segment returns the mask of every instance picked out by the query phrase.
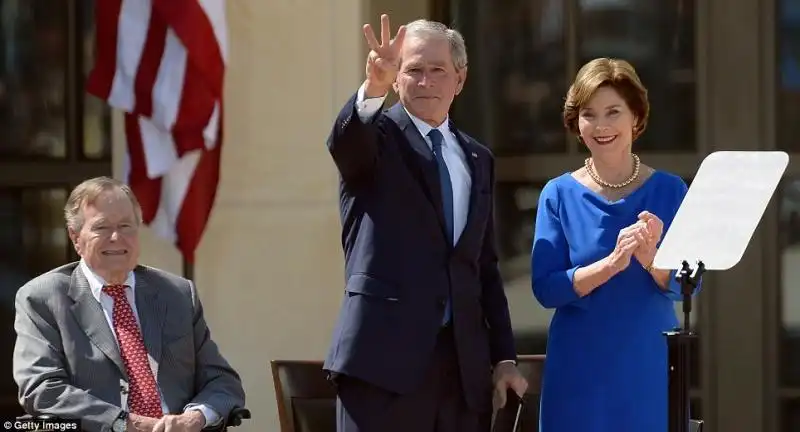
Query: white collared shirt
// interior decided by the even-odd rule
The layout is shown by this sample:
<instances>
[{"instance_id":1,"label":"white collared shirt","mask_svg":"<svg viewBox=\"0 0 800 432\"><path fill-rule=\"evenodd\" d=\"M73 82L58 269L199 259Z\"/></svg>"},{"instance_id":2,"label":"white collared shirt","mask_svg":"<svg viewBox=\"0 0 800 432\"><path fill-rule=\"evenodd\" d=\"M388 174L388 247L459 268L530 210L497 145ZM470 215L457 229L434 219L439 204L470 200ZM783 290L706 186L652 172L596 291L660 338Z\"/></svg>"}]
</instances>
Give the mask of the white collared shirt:
<instances>
[{"instance_id":1,"label":"white collared shirt","mask_svg":"<svg viewBox=\"0 0 800 432\"><path fill-rule=\"evenodd\" d=\"M88 264L82 259L79 264L80 268L87 280L93 297L100 303L106 320L118 346L118 341L115 329L113 323L113 311L114 299L102 290L106 283L102 278L89 268ZM135 296L135 275L131 271L124 282L126 298L131 307L137 324L141 331L141 323L136 305ZM206 421L206 425L213 425L220 420L220 416L212 409L206 405L198 404L189 404L184 408L185 410L194 409L199 410L204 416ZM166 404L160 386L158 389L163 413L168 413L169 409Z\"/></svg>"},{"instance_id":2,"label":"white collared shirt","mask_svg":"<svg viewBox=\"0 0 800 432\"><path fill-rule=\"evenodd\" d=\"M468 215L472 180L465 154L456 136L449 128L449 116L437 128L442 134L444 138L442 145L442 155L446 163L451 180L453 192L453 245L457 243L466 225ZM364 85L362 84L357 93L356 106L357 113L362 122L368 121L381 107L386 97L364 99ZM433 144L427 134L434 128L405 110L431 150Z\"/></svg>"}]
</instances>

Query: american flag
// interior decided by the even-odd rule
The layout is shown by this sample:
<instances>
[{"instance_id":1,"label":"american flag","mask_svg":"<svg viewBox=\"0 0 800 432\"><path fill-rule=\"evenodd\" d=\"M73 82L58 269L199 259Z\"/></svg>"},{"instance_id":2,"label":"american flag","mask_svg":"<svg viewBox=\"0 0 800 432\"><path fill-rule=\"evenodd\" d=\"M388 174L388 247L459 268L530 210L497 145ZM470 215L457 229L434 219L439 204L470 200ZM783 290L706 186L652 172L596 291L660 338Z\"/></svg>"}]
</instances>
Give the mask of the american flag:
<instances>
[{"instance_id":1,"label":"american flag","mask_svg":"<svg viewBox=\"0 0 800 432\"><path fill-rule=\"evenodd\" d=\"M95 64L88 78L87 91L125 113L125 131L127 142L126 179L142 205L144 222L160 236L176 244L187 262L192 263L215 200L219 178L223 111L223 83L228 51L225 0L95 0L96 45Z\"/></svg>"}]
</instances>

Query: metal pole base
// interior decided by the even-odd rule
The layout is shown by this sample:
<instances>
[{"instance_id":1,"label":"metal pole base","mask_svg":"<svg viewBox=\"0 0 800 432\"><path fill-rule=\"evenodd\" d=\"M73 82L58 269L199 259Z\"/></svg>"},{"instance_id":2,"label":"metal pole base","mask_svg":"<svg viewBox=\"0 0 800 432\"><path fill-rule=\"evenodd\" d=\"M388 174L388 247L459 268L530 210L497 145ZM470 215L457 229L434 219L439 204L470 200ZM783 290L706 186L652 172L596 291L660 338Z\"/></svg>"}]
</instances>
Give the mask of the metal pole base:
<instances>
[{"instance_id":1,"label":"metal pole base","mask_svg":"<svg viewBox=\"0 0 800 432\"><path fill-rule=\"evenodd\" d=\"M691 342L698 337L695 333L684 330L665 333L668 345L668 395L669 407L668 416L669 432L689 432L690 414L689 410L690 366L690 350Z\"/></svg>"}]
</instances>

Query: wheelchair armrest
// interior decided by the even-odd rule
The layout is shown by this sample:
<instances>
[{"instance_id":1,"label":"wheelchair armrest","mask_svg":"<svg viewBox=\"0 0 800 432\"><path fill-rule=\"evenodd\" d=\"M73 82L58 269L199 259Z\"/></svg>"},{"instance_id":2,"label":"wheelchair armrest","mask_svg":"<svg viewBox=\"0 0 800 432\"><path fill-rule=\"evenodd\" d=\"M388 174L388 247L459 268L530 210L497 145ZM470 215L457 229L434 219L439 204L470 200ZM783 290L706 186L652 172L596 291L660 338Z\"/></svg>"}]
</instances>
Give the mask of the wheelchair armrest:
<instances>
[{"instance_id":1,"label":"wheelchair armrest","mask_svg":"<svg viewBox=\"0 0 800 432\"><path fill-rule=\"evenodd\" d=\"M236 407L230 413L226 422L226 427L233 427L240 426L243 420L252 418L249 409Z\"/></svg>"},{"instance_id":2,"label":"wheelchair armrest","mask_svg":"<svg viewBox=\"0 0 800 432\"><path fill-rule=\"evenodd\" d=\"M41 420L50 420L55 419L55 417L50 415L45 415L33 416L29 414L26 414L21 416L16 417L17 422L18 421L22 421Z\"/></svg>"}]
</instances>

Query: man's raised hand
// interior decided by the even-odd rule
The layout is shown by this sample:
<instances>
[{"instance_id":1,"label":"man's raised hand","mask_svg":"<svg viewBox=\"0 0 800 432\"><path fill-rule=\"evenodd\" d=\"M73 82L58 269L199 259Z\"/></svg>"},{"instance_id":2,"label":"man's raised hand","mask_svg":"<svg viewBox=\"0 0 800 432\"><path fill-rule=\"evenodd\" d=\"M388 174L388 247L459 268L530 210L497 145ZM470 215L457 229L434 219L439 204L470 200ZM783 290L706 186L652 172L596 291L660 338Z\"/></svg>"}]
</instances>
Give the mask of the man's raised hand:
<instances>
[{"instance_id":1,"label":"man's raised hand","mask_svg":"<svg viewBox=\"0 0 800 432\"><path fill-rule=\"evenodd\" d=\"M388 15L384 14L381 17L381 39L379 43L370 24L364 24L363 29L367 43L370 48L366 65L365 97L381 97L387 94L395 80L400 66L400 54L406 31L405 26L400 26L394 38L390 40L390 23Z\"/></svg>"}]
</instances>

